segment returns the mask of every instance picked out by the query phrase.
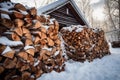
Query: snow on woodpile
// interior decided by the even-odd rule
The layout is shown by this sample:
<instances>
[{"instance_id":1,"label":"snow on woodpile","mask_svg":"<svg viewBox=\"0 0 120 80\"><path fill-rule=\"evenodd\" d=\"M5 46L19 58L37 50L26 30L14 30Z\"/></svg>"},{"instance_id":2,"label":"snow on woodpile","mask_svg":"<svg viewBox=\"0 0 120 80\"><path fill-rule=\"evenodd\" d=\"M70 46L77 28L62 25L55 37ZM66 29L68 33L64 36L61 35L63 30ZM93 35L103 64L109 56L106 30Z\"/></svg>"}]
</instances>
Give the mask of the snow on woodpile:
<instances>
[{"instance_id":1,"label":"snow on woodpile","mask_svg":"<svg viewBox=\"0 0 120 80\"><path fill-rule=\"evenodd\" d=\"M23 80L34 80L41 76L44 73L50 72L53 70L59 72L64 70L64 58L62 54L61 43L61 41L58 35L59 26L58 22L54 19L50 19L50 16L48 15L37 15L37 11L36 8L29 8L29 9L23 6L22 4L18 3L7 2L4 2L0 3L0 78L3 80L16 80L14 79Z\"/></svg>"},{"instance_id":2,"label":"snow on woodpile","mask_svg":"<svg viewBox=\"0 0 120 80\"><path fill-rule=\"evenodd\" d=\"M61 32L63 39L65 43L66 55L67 53L68 59L72 59L76 61L85 62L83 61L87 60L91 61L96 58L101 58L107 54L110 54L109 47L107 42L104 36L104 31L99 29L94 29L79 25L75 26L77 25L73 25L73 26L63 28L60 32Z\"/></svg>"}]
</instances>

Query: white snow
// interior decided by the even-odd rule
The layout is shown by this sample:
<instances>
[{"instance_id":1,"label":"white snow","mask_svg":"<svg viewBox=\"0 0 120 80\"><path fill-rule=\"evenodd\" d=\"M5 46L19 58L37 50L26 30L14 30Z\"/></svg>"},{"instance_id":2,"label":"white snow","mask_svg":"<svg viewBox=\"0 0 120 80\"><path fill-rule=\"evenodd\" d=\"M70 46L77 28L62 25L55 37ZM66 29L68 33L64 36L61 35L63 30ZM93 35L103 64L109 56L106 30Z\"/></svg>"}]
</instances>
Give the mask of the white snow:
<instances>
[{"instance_id":1,"label":"white snow","mask_svg":"<svg viewBox=\"0 0 120 80\"><path fill-rule=\"evenodd\" d=\"M6 48L2 53L2 55L3 55L8 52L13 50L8 46Z\"/></svg>"},{"instance_id":2,"label":"white snow","mask_svg":"<svg viewBox=\"0 0 120 80\"><path fill-rule=\"evenodd\" d=\"M44 25L46 26L42 26L47 30L49 30L47 29L51 26Z\"/></svg>"},{"instance_id":3,"label":"white snow","mask_svg":"<svg viewBox=\"0 0 120 80\"><path fill-rule=\"evenodd\" d=\"M34 49L34 47L32 46L25 46L24 49L25 50L32 48Z\"/></svg>"},{"instance_id":4,"label":"white snow","mask_svg":"<svg viewBox=\"0 0 120 80\"><path fill-rule=\"evenodd\" d=\"M52 48L44 47L41 49L45 49L49 51L52 51Z\"/></svg>"},{"instance_id":5,"label":"white snow","mask_svg":"<svg viewBox=\"0 0 120 80\"><path fill-rule=\"evenodd\" d=\"M64 27L62 28L71 32L74 30L77 32L81 32L82 31L84 26L78 25L72 25L68 27Z\"/></svg>"},{"instance_id":6,"label":"white snow","mask_svg":"<svg viewBox=\"0 0 120 80\"><path fill-rule=\"evenodd\" d=\"M59 51L56 51L54 55L57 56L59 53Z\"/></svg>"},{"instance_id":7,"label":"white snow","mask_svg":"<svg viewBox=\"0 0 120 80\"><path fill-rule=\"evenodd\" d=\"M39 20L32 20L33 23L35 23Z\"/></svg>"},{"instance_id":8,"label":"white snow","mask_svg":"<svg viewBox=\"0 0 120 80\"><path fill-rule=\"evenodd\" d=\"M54 18L52 19L50 19L50 24L55 24L52 22L56 19Z\"/></svg>"},{"instance_id":9,"label":"white snow","mask_svg":"<svg viewBox=\"0 0 120 80\"><path fill-rule=\"evenodd\" d=\"M3 18L10 19L9 15L5 14L1 14L1 18Z\"/></svg>"},{"instance_id":10,"label":"white snow","mask_svg":"<svg viewBox=\"0 0 120 80\"><path fill-rule=\"evenodd\" d=\"M22 14L27 15L29 13L27 11L19 10Z\"/></svg>"},{"instance_id":11,"label":"white snow","mask_svg":"<svg viewBox=\"0 0 120 80\"><path fill-rule=\"evenodd\" d=\"M1 4L0 2L0 6L4 8L9 9L14 7L14 4L10 2L2 2Z\"/></svg>"},{"instance_id":12,"label":"white snow","mask_svg":"<svg viewBox=\"0 0 120 80\"><path fill-rule=\"evenodd\" d=\"M34 64L34 66L37 66L40 62L38 59Z\"/></svg>"},{"instance_id":13,"label":"white snow","mask_svg":"<svg viewBox=\"0 0 120 80\"><path fill-rule=\"evenodd\" d=\"M8 9L6 8L0 8L0 10L8 12Z\"/></svg>"},{"instance_id":14,"label":"white snow","mask_svg":"<svg viewBox=\"0 0 120 80\"><path fill-rule=\"evenodd\" d=\"M15 46L22 45L24 44L20 41L14 41L10 40L6 37L2 36L1 38L0 36L0 44L2 44L10 46Z\"/></svg>"},{"instance_id":15,"label":"white snow","mask_svg":"<svg viewBox=\"0 0 120 80\"><path fill-rule=\"evenodd\" d=\"M54 71L53 71L50 73L43 74L40 78L36 79L39 80L54 80L52 79L57 80L120 80L120 48L110 48L110 50L112 54L110 55L105 56L101 59L96 59L92 62L90 63L87 61L83 63L77 62L70 60L65 63L66 64L65 71L58 73Z\"/></svg>"}]
</instances>

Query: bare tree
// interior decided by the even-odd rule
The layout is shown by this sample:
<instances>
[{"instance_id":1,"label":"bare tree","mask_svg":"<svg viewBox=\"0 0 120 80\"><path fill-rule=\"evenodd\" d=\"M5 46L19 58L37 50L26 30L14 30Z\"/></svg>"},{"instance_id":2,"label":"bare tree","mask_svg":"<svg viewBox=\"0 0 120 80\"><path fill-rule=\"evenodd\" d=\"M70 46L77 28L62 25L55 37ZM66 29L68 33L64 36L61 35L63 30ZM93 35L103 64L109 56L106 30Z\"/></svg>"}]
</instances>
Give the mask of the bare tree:
<instances>
[{"instance_id":1,"label":"bare tree","mask_svg":"<svg viewBox=\"0 0 120 80\"><path fill-rule=\"evenodd\" d=\"M87 18L87 19L90 24L91 27L93 25L93 21L92 14L93 11L90 5L90 0L75 0L76 3L82 12L85 18Z\"/></svg>"},{"instance_id":2,"label":"bare tree","mask_svg":"<svg viewBox=\"0 0 120 80\"><path fill-rule=\"evenodd\" d=\"M105 7L106 21L108 30L107 35L111 35L112 38L111 39L113 40L111 41L115 40L114 41L120 40L120 27L119 23L120 25L119 16L120 16L119 9L119 5L120 1L118 0L105 0ZM112 39L113 38L114 36L114 39Z\"/></svg>"}]
</instances>

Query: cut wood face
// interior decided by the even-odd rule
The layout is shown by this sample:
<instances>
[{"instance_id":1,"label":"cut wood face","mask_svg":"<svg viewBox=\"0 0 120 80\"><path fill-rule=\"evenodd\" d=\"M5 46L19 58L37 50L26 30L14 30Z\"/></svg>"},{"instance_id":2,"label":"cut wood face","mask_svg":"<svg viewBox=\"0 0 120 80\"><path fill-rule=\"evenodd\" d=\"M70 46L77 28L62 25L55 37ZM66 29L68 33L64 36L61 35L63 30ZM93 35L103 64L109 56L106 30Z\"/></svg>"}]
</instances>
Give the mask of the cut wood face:
<instances>
[{"instance_id":1,"label":"cut wood face","mask_svg":"<svg viewBox=\"0 0 120 80\"><path fill-rule=\"evenodd\" d=\"M23 20L19 19L15 19L15 22L14 20L16 27L20 27L23 26L24 22Z\"/></svg>"},{"instance_id":2,"label":"cut wood face","mask_svg":"<svg viewBox=\"0 0 120 80\"><path fill-rule=\"evenodd\" d=\"M25 52L20 52L19 51L18 56L24 60L27 60L28 58L28 54Z\"/></svg>"},{"instance_id":3,"label":"cut wood face","mask_svg":"<svg viewBox=\"0 0 120 80\"><path fill-rule=\"evenodd\" d=\"M17 19L18 18L19 19L23 19L24 17L25 16L21 13L17 11L14 11L12 14L13 17Z\"/></svg>"},{"instance_id":4,"label":"cut wood face","mask_svg":"<svg viewBox=\"0 0 120 80\"><path fill-rule=\"evenodd\" d=\"M8 57L6 58L11 58L12 59L14 57L15 51L8 51L10 52L6 52L3 56Z\"/></svg>"},{"instance_id":5,"label":"cut wood face","mask_svg":"<svg viewBox=\"0 0 120 80\"><path fill-rule=\"evenodd\" d=\"M14 8L18 10L21 10L26 11L26 9L22 4L18 3L16 4L15 4Z\"/></svg>"},{"instance_id":6,"label":"cut wood face","mask_svg":"<svg viewBox=\"0 0 120 80\"><path fill-rule=\"evenodd\" d=\"M55 19L50 19L50 16L46 15L37 15L37 9L35 8L27 8L21 4L19 3L14 3L10 2L11 6L9 10L8 8L8 11L2 10L3 11L0 10L0 34L0 75L4 75L2 76L0 76L0 79L3 80L9 80L7 79L14 80L35 80L39 77L44 73L46 73L50 72L54 70L58 72L62 71L63 67L64 69L63 63L64 65L64 60L62 55L60 43L61 43L60 39L58 35L59 24L58 23ZM9 9L9 5L4 4L6 5ZM3 7L1 6L1 8L5 8ZM2 18L1 16L2 13Z\"/></svg>"},{"instance_id":7,"label":"cut wood face","mask_svg":"<svg viewBox=\"0 0 120 80\"><path fill-rule=\"evenodd\" d=\"M27 53L33 56L34 56L35 50L36 49L30 48L26 50Z\"/></svg>"},{"instance_id":8,"label":"cut wood face","mask_svg":"<svg viewBox=\"0 0 120 80\"><path fill-rule=\"evenodd\" d=\"M83 27L81 28L83 29L77 28L81 26L72 26L70 27L61 29L61 32L64 40L66 44L65 49L66 47L68 57L70 58L68 59L74 59L72 60L84 62L85 60L92 61L94 60L92 59L99 58L103 57L103 55L107 55L110 54L109 47L108 49L108 44L104 37L102 36L104 36L104 32L102 30L96 29L98 30L94 30L91 28ZM69 36L70 35L72 36Z\"/></svg>"}]
</instances>

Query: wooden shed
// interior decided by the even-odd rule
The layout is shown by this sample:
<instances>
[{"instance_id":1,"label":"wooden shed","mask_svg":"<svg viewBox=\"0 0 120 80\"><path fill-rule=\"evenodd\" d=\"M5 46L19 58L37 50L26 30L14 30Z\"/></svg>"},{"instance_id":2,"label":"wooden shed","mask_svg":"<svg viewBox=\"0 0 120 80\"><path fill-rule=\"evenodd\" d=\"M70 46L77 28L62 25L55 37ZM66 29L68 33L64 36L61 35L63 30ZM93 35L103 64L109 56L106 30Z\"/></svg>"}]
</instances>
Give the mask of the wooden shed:
<instances>
[{"instance_id":1,"label":"wooden shed","mask_svg":"<svg viewBox=\"0 0 120 80\"><path fill-rule=\"evenodd\" d=\"M82 14L80 10L77 6L75 2L73 1L75 0L59 0L57 1L52 3L40 8L39 10L38 8L38 14L47 14L51 16L53 18L55 18L59 23L61 28L62 27L73 25L85 25L89 26L87 20L85 18Z\"/></svg>"}]
</instances>

